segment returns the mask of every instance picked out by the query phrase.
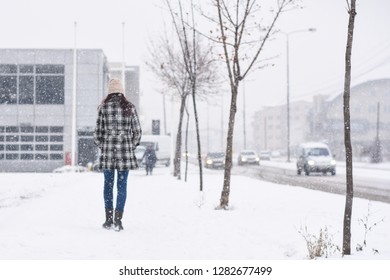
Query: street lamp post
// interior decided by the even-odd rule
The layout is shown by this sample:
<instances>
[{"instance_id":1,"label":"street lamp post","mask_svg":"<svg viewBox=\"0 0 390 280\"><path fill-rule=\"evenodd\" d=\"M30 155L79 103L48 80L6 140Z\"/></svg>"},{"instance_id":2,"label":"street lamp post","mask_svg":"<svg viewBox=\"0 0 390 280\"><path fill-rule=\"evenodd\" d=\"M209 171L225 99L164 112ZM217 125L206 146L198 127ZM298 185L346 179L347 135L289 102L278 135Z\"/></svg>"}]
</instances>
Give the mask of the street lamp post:
<instances>
[{"instance_id":1,"label":"street lamp post","mask_svg":"<svg viewBox=\"0 0 390 280\"><path fill-rule=\"evenodd\" d=\"M293 34L304 32L314 32L317 30L314 28L308 28L310 29L297 30L289 32L279 32L286 36L286 80L287 106L286 104L287 110L287 162L290 162L290 87L289 66L289 36Z\"/></svg>"}]
</instances>

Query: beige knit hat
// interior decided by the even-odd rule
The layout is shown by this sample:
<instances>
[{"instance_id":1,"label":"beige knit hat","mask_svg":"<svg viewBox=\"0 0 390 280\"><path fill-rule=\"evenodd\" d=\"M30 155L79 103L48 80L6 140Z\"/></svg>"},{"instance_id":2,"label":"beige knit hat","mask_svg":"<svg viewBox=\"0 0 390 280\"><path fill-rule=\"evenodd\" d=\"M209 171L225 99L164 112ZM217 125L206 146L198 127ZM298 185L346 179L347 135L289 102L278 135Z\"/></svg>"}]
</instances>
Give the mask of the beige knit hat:
<instances>
[{"instance_id":1,"label":"beige knit hat","mask_svg":"<svg viewBox=\"0 0 390 280\"><path fill-rule=\"evenodd\" d=\"M118 78L114 78L109 81L108 92L108 94L115 93L120 93L124 94L123 84L122 86L121 80L117 79Z\"/></svg>"}]
</instances>

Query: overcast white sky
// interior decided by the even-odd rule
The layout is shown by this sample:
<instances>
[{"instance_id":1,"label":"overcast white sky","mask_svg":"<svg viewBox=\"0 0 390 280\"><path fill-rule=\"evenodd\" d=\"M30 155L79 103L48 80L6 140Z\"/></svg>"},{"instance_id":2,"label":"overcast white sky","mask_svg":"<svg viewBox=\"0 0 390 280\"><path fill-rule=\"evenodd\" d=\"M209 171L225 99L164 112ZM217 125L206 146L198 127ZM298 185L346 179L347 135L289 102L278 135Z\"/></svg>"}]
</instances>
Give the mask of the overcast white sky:
<instances>
[{"instance_id":1,"label":"overcast white sky","mask_svg":"<svg viewBox=\"0 0 390 280\"><path fill-rule=\"evenodd\" d=\"M165 1L161 0L137 1L113 0L17 0L11 1L1 0L0 35L1 33L0 48L73 48L73 22L78 21L77 45L82 48L102 48L110 61L120 61L122 54L122 22L126 22L126 64L143 66L148 53L146 46L150 37L159 33L163 25L163 16L167 14L161 8ZM309 28L317 28L316 32L298 33L290 36L290 89L291 99L310 98L314 94L335 94L342 91L344 74L344 58L348 17L345 0L302 0L304 8L283 15L277 27L286 32ZM388 14L390 10L390 0L357 0L357 12L353 50L353 84L377 78L390 78L390 18ZM253 113L264 105L281 104L286 102L286 72L285 39L284 35L278 35L268 46L267 53L278 56L273 60L274 66L254 73L246 83L246 92L248 115L249 120ZM145 68L141 68L141 87L144 102L158 93L151 85L155 84L154 77L147 73ZM155 118L161 117L161 110L150 109L143 113ZM205 4L210 0L201 0ZM157 106L158 102L153 102L153 106ZM227 106L228 96L225 100Z\"/></svg>"}]
</instances>

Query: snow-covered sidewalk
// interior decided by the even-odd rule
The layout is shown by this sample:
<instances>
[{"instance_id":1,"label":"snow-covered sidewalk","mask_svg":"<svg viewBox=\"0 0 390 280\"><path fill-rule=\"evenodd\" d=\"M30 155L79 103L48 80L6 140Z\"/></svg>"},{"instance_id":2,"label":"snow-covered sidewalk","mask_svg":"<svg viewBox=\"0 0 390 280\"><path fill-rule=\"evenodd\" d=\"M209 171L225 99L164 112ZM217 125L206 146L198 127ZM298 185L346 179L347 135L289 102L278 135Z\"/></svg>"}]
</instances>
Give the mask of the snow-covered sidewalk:
<instances>
[{"instance_id":1,"label":"snow-covered sidewalk","mask_svg":"<svg viewBox=\"0 0 390 280\"><path fill-rule=\"evenodd\" d=\"M167 168L156 168L154 176L145 176L142 169L130 173L128 183L128 195L123 222L125 230L119 233L101 228L104 219L103 190L103 175L99 173L71 173L55 174L23 173L19 174L3 173L0 177L0 259L57 259L61 260L132 259L175 259L180 260L205 259L271 259L275 260L306 259L308 254L305 240L299 232L307 227L307 232L318 236L320 229L328 229L333 244L341 246L342 228L345 200L343 196L270 183L242 176L232 176L230 203L230 211L216 210L222 188L223 171L205 170L203 195L199 192L197 168L191 165L188 183L172 178ZM357 220L367 218L369 201L354 198L352 237L353 254L346 259L390 259L390 204L370 202L369 224L385 219L367 233L367 247L358 253L354 248L364 241L364 225ZM336 252L330 258L341 259L341 252Z\"/></svg>"}]
</instances>

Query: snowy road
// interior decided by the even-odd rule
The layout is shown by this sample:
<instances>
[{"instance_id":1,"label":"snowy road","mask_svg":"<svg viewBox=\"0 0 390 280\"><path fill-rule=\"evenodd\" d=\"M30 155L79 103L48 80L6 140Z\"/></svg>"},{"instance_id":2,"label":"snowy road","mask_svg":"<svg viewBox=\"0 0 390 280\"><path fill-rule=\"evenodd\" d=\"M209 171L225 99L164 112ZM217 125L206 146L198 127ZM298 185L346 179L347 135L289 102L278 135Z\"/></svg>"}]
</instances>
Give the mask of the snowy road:
<instances>
[{"instance_id":1,"label":"snowy road","mask_svg":"<svg viewBox=\"0 0 390 280\"><path fill-rule=\"evenodd\" d=\"M345 194L345 166L341 165L337 167L337 176L324 176L320 173L307 176L297 176L296 171L295 162L288 163L282 162L265 161L259 166L249 166L241 167L235 166L233 170L234 174L245 174L249 176L257 177L271 182L314 189L334 193L341 194ZM390 170L386 164L383 168L372 168L365 166L358 166L354 168L354 196L389 203L390 203Z\"/></svg>"}]
</instances>

